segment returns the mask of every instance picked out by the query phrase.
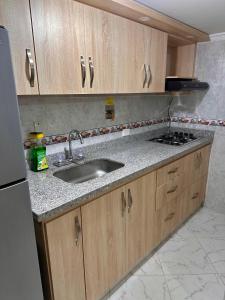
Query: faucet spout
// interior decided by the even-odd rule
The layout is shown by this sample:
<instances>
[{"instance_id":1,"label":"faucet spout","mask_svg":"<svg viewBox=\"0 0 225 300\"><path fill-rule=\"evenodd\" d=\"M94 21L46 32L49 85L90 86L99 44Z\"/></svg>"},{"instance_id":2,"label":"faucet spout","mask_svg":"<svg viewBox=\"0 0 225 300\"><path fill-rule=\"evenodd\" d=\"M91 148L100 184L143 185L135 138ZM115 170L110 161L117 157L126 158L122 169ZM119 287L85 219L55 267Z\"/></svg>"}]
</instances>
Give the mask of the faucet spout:
<instances>
[{"instance_id":1,"label":"faucet spout","mask_svg":"<svg viewBox=\"0 0 225 300\"><path fill-rule=\"evenodd\" d=\"M84 143L83 138L80 131L79 131L75 129L71 130L71 132L70 130L68 139L69 143L69 159L73 159L72 146L72 136L74 133L76 137L77 135L79 139L81 144L83 144Z\"/></svg>"}]
</instances>

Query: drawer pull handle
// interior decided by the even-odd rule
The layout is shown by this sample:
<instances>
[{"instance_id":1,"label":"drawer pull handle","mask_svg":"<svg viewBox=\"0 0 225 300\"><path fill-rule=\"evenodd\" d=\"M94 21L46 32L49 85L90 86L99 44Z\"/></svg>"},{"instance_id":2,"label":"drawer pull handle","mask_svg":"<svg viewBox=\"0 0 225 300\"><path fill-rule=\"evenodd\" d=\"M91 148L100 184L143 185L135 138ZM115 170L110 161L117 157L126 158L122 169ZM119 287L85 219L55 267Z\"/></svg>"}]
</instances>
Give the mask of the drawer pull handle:
<instances>
[{"instance_id":1,"label":"drawer pull handle","mask_svg":"<svg viewBox=\"0 0 225 300\"><path fill-rule=\"evenodd\" d=\"M174 174L178 171L178 167L172 170L168 171L168 174Z\"/></svg>"},{"instance_id":2,"label":"drawer pull handle","mask_svg":"<svg viewBox=\"0 0 225 300\"><path fill-rule=\"evenodd\" d=\"M168 191L167 190L167 194L169 194L173 193L177 190L178 186L175 186L175 187Z\"/></svg>"},{"instance_id":3,"label":"drawer pull handle","mask_svg":"<svg viewBox=\"0 0 225 300\"><path fill-rule=\"evenodd\" d=\"M166 222L172 219L173 219L174 215L175 217L175 212L173 212L169 214L164 220Z\"/></svg>"},{"instance_id":4,"label":"drawer pull handle","mask_svg":"<svg viewBox=\"0 0 225 300\"><path fill-rule=\"evenodd\" d=\"M133 203L133 201L132 194L130 189L128 189L128 212L129 214L132 207Z\"/></svg>"},{"instance_id":5,"label":"drawer pull handle","mask_svg":"<svg viewBox=\"0 0 225 300\"><path fill-rule=\"evenodd\" d=\"M90 88L94 87L93 86L94 76L94 66L92 60L91 56L90 58L89 56L89 63L90 77Z\"/></svg>"},{"instance_id":6,"label":"drawer pull handle","mask_svg":"<svg viewBox=\"0 0 225 300\"><path fill-rule=\"evenodd\" d=\"M34 87L35 74L35 70L34 61L32 57L31 51L30 49L26 49L26 54L29 67L28 68L29 70L27 72L28 76L27 74L30 84L31 87Z\"/></svg>"},{"instance_id":7,"label":"drawer pull handle","mask_svg":"<svg viewBox=\"0 0 225 300\"><path fill-rule=\"evenodd\" d=\"M75 241L76 245L78 245L80 233L81 233L81 227L78 216L76 216L75 219Z\"/></svg>"},{"instance_id":8,"label":"drawer pull handle","mask_svg":"<svg viewBox=\"0 0 225 300\"><path fill-rule=\"evenodd\" d=\"M197 198L199 195L198 191L197 193L195 193L192 197L193 200Z\"/></svg>"},{"instance_id":9,"label":"drawer pull handle","mask_svg":"<svg viewBox=\"0 0 225 300\"><path fill-rule=\"evenodd\" d=\"M80 57L81 61L80 59L81 67L82 82L82 88L86 87L85 86L86 76L86 68L84 58L83 56Z\"/></svg>"},{"instance_id":10,"label":"drawer pull handle","mask_svg":"<svg viewBox=\"0 0 225 300\"><path fill-rule=\"evenodd\" d=\"M151 69L150 65L148 65L149 77L148 84L148 88L149 88L152 80L152 76Z\"/></svg>"},{"instance_id":11,"label":"drawer pull handle","mask_svg":"<svg viewBox=\"0 0 225 300\"><path fill-rule=\"evenodd\" d=\"M126 204L127 206L126 201L125 194L123 191L121 194L121 198L122 212L122 218L124 216L126 209Z\"/></svg>"},{"instance_id":12,"label":"drawer pull handle","mask_svg":"<svg viewBox=\"0 0 225 300\"><path fill-rule=\"evenodd\" d=\"M147 82L147 67L145 63L144 65L145 76L144 79L143 83L143 87L144 89Z\"/></svg>"}]
</instances>

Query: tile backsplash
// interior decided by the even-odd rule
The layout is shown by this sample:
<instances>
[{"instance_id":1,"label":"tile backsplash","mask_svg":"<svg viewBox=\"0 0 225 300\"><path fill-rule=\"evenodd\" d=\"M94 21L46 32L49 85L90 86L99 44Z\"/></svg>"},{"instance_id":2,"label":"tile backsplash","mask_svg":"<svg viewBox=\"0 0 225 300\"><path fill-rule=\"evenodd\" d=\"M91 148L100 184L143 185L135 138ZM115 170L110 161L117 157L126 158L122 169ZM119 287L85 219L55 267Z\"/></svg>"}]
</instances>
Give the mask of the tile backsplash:
<instances>
[{"instance_id":1,"label":"tile backsplash","mask_svg":"<svg viewBox=\"0 0 225 300\"><path fill-rule=\"evenodd\" d=\"M33 122L40 122L40 130L44 131L45 135L48 136L68 133L71 129L86 130L94 128L107 127L144 120L159 119L167 117L168 101L168 96L160 95L130 95L118 96L118 95L114 97L115 101L115 121L105 119L105 100L107 96L38 96L19 96L19 104L24 140L27 136L27 133L33 130Z\"/></svg>"},{"instance_id":2,"label":"tile backsplash","mask_svg":"<svg viewBox=\"0 0 225 300\"><path fill-rule=\"evenodd\" d=\"M225 199L224 186L225 164L225 128L223 124L225 124L225 40L220 41L208 42L198 44L197 50L196 65L195 73L197 78L203 81L207 81L210 85L210 89L206 93L199 92L193 93L187 96L178 97L174 102L173 111L174 111L173 116L179 118L188 119L192 119L192 123L199 123L201 119L202 124L220 125L214 127L215 131L214 141L211 154L206 202L207 206L219 212L225 213Z\"/></svg>"}]
</instances>

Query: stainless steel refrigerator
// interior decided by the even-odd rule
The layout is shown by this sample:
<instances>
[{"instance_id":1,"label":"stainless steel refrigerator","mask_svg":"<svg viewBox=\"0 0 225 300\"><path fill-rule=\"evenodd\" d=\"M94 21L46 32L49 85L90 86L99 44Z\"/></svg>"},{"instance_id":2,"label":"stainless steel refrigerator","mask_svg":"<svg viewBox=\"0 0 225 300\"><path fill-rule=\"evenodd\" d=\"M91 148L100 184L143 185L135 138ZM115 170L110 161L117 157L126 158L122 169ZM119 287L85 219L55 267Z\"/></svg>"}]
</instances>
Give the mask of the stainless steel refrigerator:
<instances>
[{"instance_id":1,"label":"stainless steel refrigerator","mask_svg":"<svg viewBox=\"0 0 225 300\"><path fill-rule=\"evenodd\" d=\"M42 300L43 298L39 267L30 200L28 183L26 177L26 171L24 153L22 144L18 106L16 92L12 67L7 30L0 26L0 300Z\"/></svg>"}]
</instances>

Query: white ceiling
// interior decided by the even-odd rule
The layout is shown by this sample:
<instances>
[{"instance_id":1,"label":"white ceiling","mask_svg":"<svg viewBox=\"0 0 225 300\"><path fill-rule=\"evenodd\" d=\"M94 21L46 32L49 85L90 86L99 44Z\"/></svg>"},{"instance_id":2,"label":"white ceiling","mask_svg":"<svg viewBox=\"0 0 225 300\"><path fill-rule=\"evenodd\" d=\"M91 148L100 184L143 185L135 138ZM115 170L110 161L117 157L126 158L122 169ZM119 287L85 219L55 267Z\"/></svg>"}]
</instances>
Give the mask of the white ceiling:
<instances>
[{"instance_id":1,"label":"white ceiling","mask_svg":"<svg viewBox=\"0 0 225 300\"><path fill-rule=\"evenodd\" d=\"M183 22L194 27L210 34L225 32L225 0L136 0L136 1L144 4L167 15Z\"/></svg>"}]
</instances>

